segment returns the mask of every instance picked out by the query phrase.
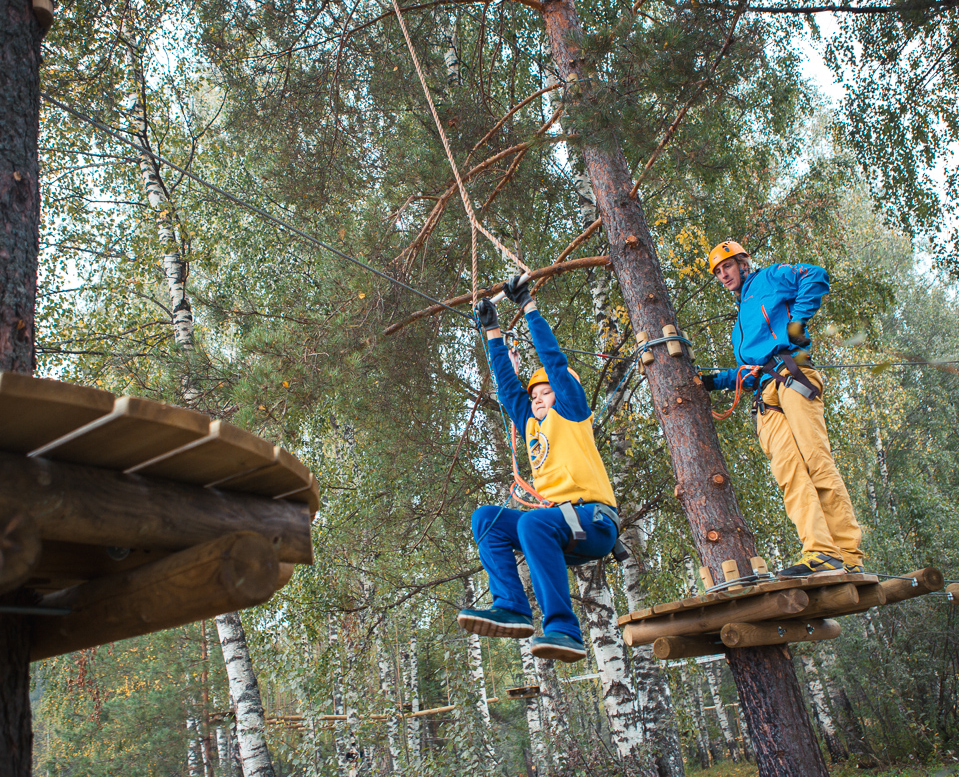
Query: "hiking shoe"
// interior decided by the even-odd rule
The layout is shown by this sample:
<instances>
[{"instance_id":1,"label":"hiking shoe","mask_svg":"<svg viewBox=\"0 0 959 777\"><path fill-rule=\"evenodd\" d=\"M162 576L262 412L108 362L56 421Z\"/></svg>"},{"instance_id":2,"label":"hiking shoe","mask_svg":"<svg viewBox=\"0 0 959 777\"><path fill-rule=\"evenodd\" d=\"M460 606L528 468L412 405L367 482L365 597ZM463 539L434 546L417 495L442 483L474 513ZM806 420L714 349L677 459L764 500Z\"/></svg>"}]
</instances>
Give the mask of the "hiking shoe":
<instances>
[{"instance_id":1,"label":"hiking shoe","mask_svg":"<svg viewBox=\"0 0 959 777\"><path fill-rule=\"evenodd\" d=\"M780 579L785 579L818 575L840 575L845 574L844 566L842 560L820 552L805 552L798 563L780 571L777 576Z\"/></svg>"},{"instance_id":2,"label":"hiking shoe","mask_svg":"<svg viewBox=\"0 0 959 777\"><path fill-rule=\"evenodd\" d=\"M583 659L586 655L584 644L580 641L566 635L554 632L549 632L540 637L533 638L530 643L532 654L538 658L559 660L570 663Z\"/></svg>"},{"instance_id":3,"label":"hiking shoe","mask_svg":"<svg viewBox=\"0 0 959 777\"><path fill-rule=\"evenodd\" d=\"M864 566L861 564L851 564L847 562L843 562L843 569L846 574L864 574Z\"/></svg>"},{"instance_id":4,"label":"hiking shoe","mask_svg":"<svg viewBox=\"0 0 959 777\"><path fill-rule=\"evenodd\" d=\"M498 608L493 608L486 610L462 609L457 618L458 623L463 629L481 636L495 637L524 638L532 636L534 630L532 618L512 611Z\"/></svg>"}]
</instances>

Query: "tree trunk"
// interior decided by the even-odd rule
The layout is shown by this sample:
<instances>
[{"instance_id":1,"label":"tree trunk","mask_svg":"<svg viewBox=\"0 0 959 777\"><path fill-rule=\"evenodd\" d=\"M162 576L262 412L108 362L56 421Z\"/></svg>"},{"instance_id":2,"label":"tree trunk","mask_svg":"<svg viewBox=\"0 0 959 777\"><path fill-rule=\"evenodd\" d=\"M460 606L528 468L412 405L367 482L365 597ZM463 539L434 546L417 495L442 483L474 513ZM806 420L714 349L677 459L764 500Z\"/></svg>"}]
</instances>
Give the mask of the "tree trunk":
<instances>
[{"instance_id":1,"label":"tree trunk","mask_svg":"<svg viewBox=\"0 0 959 777\"><path fill-rule=\"evenodd\" d=\"M411 705L411 711L415 713L420 710L418 670L417 641L415 631L415 619L409 618L410 636L408 646L401 650L401 663L403 670L403 683L405 690L405 701ZM410 774L418 774L421 770L421 740L422 718L411 718L407 723L408 762Z\"/></svg>"},{"instance_id":2,"label":"tree trunk","mask_svg":"<svg viewBox=\"0 0 959 777\"><path fill-rule=\"evenodd\" d=\"M726 748L733 762L738 763L740 759L739 747L731 727L719 689L718 666L712 664L704 666L707 683L716 712L717 717Z\"/></svg>"},{"instance_id":3,"label":"tree trunk","mask_svg":"<svg viewBox=\"0 0 959 777\"><path fill-rule=\"evenodd\" d=\"M485 674L482 655L482 643L479 635L467 632L466 639L470 681L477 694L477 711L487 728L491 727L491 718L487 699ZM464 607L472 607L476 597L472 578L466 577L464 581Z\"/></svg>"},{"instance_id":4,"label":"tree trunk","mask_svg":"<svg viewBox=\"0 0 959 777\"><path fill-rule=\"evenodd\" d=\"M388 715L386 722L389 763L389 769L384 774L393 774L399 772L402 761L402 746L400 736L400 729L401 719L397 716L402 714L403 706L401 701L402 697L396 671L398 668L391 659L381 633L377 633L374 638L376 655L380 678L380 689L384 707Z\"/></svg>"},{"instance_id":5,"label":"tree trunk","mask_svg":"<svg viewBox=\"0 0 959 777\"><path fill-rule=\"evenodd\" d=\"M617 617L611 593L605 583L601 561L575 567L574 572L582 598L594 656L601 675L603 700L612 740L629 774L652 775L653 770L644 747L643 731L637 706L637 697L628 668L625 643L620 628L616 625Z\"/></svg>"},{"instance_id":6,"label":"tree trunk","mask_svg":"<svg viewBox=\"0 0 959 777\"><path fill-rule=\"evenodd\" d=\"M805 673L812 711L832 762L836 763L846 760L849 754L841 738L830 710L821 676L814 659L810 656L802 656L800 659Z\"/></svg>"},{"instance_id":7,"label":"tree trunk","mask_svg":"<svg viewBox=\"0 0 959 777\"><path fill-rule=\"evenodd\" d=\"M685 350L682 358L670 358L662 346L654 349L655 360L646 370L654 411L668 444L677 484L676 493L687 516L699 555L717 579L721 579L721 563L729 558L737 561L741 569L748 569L748 559L755 555L754 540L740 513L710 413L710 402ZM610 247L610 260L619 280L634 332L647 332L650 339L661 337L665 326L678 325L640 202L628 196L633 184L627 163L617 140L607 137L601 145L590 143L589 128L577 128L583 138L583 153ZM755 744L760 777L827 777L826 767L807 714L788 650L780 646L731 650L729 660ZM573 0L553 0L544 6L543 14L553 56L562 80L568 84L566 100L588 102L592 99L591 72L577 43L583 32Z\"/></svg>"},{"instance_id":8,"label":"tree trunk","mask_svg":"<svg viewBox=\"0 0 959 777\"><path fill-rule=\"evenodd\" d=\"M273 767L265 736L265 723L263 707L244 632L237 612L217 616L216 622L229 682L232 704L236 718L238 746L244 777L274 777Z\"/></svg>"},{"instance_id":9,"label":"tree trunk","mask_svg":"<svg viewBox=\"0 0 959 777\"><path fill-rule=\"evenodd\" d=\"M39 113L39 75L41 31L28 0L0 0L0 173L0 370L32 374L35 367L35 313L40 203L38 151ZM25 777L31 773L32 735L29 695L29 622L24 615L0 612L0 777ZM0 598L0 606L27 605L34 603L30 595L21 589ZM10 515L0 518L0 539L5 533Z\"/></svg>"}]
</instances>

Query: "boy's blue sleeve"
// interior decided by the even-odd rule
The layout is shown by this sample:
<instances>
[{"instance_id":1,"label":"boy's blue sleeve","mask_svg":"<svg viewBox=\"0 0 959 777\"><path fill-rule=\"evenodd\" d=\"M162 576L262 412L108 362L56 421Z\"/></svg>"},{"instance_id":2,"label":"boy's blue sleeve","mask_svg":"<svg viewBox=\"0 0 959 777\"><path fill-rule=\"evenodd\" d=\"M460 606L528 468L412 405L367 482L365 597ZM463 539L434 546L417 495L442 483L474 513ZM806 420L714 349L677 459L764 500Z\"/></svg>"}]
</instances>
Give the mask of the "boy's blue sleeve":
<instances>
[{"instance_id":1,"label":"boy's blue sleeve","mask_svg":"<svg viewBox=\"0 0 959 777\"><path fill-rule=\"evenodd\" d=\"M521 434L525 434L526 420L532 416L531 403L525 388L515 373L503 338L489 339L489 347L492 367L496 379L498 391L498 400L503 406Z\"/></svg>"},{"instance_id":2,"label":"boy's blue sleeve","mask_svg":"<svg viewBox=\"0 0 959 777\"><path fill-rule=\"evenodd\" d=\"M792 300L790 307L791 319L807 322L815 315L821 304L822 298L830 291L829 276L825 269L814 265L800 263L793 265L779 265L770 268L774 282L787 299Z\"/></svg>"},{"instance_id":3,"label":"boy's blue sleeve","mask_svg":"<svg viewBox=\"0 0 959 777\"><path fill-rule=\"evenodd\" d=\"M560 415L569 420L576 422L585 420L592 415L583 386L568 372L568 360L562 352L550 327L538 310L532 310L526 314L526 319L536 351L546 371L551 386L556 396L555 408Z\"/></svg>"},{"instance_id":4,"label":"boy's blue sleeve","mask_svg":"<svg viewBox=\"0 0 959 777\"><path fill-rule=\"evenodd\" d=\"M725 390L735 390L738 368L723 369L714 374L715 385L716 389ZM743 384L745 388L752 389L755 385L756 377L744 371Z\"/></svg>"}]
</instances>

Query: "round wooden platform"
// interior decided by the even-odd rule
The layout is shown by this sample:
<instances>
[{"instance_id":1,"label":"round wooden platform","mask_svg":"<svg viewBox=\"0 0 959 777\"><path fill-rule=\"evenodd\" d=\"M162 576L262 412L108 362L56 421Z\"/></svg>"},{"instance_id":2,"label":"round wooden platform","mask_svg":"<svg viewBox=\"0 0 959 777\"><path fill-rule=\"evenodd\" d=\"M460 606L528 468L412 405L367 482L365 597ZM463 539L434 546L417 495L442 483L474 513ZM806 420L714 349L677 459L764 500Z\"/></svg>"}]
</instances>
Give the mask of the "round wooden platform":
<instances>
[{"instance_id":1,"label":"round wooden platform","mask_svg":"<svg viewBox=\"0 0 959 777\"><path fill-rule=\"evenodd\" d=\"M310 470L287 451L225 422L194 411L144 399L13 373L0 373L0 594L20 587L37 592L35 616L33 659L197 620L263 602L288 580L294 564L313 562L309 523L319 504L318 486Z\"/></svg>"}]
</instances>

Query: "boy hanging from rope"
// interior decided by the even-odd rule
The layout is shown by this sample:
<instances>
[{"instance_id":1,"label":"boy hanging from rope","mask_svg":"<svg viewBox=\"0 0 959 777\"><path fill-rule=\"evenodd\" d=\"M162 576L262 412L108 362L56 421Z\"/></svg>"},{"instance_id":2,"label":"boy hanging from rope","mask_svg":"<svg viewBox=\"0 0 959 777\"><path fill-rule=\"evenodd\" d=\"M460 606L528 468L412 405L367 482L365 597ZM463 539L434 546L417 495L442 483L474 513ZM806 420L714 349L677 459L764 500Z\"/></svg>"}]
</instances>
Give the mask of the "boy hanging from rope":
<instances>
[{"instance_id":1,"label":"boy hanging from rope","mask_svg":"<svg viewBox=\"0 0 959 777\"><path fill-rule=\"evenodd\" d=\"M493 607L487 610L463 609L458 616L459 625L468 631L485 636L525 638L534 634L531 608L517 570L516 549L525 555L536 600L543 614L543 636L532 638L531 651L536 657L574 662L586 657L579 621L572 608L566 567L604 557L617 545L618 527L613 490L595 444L588 401L577 375L571 370L548 324L538 311L526 283L519 274L507 284L504 294L524 312L534 346L544 367L535 371L525 389L514 372L497 318L495 305L487 298L476 304L477 319L487 335L492 368L497 381L499 399L518 429L524 430L535 490L552 505L527 512L493 505L480 506L472 515L472 528L482 563L489 576Z\"/></svg>"}]
</instances>

